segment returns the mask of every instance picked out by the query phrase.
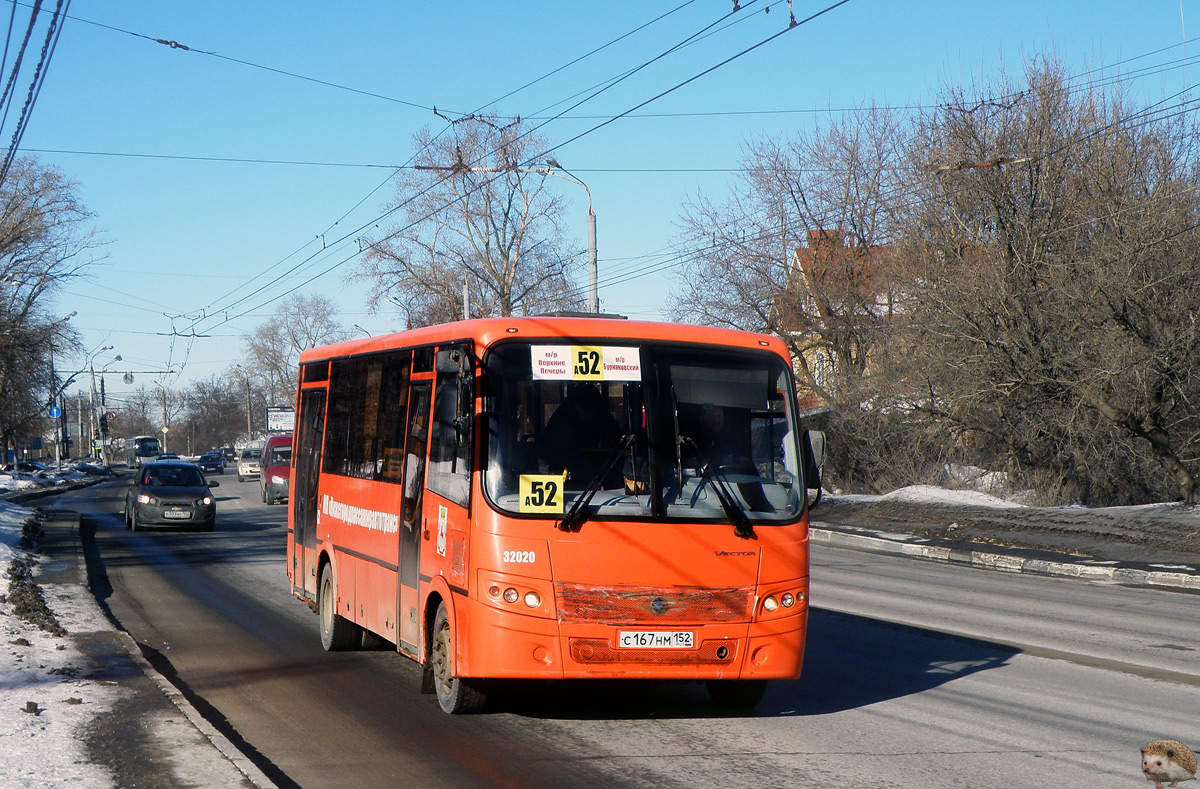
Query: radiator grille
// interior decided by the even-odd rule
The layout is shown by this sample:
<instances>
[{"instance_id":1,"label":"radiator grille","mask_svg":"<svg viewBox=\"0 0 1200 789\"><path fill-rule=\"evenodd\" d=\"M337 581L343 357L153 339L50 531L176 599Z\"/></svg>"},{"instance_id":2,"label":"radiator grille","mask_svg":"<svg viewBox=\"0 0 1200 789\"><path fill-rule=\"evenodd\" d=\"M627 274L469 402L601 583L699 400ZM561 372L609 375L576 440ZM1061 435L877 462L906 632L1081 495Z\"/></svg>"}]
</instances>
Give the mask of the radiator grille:
<instances>
[{"instance_id":1,"label":"radiator grille","mask_svg":"<svg viewBox=\"0 0 1200 789\"><path fill-rule=\"evenodd\" d=\"M572 659L577 663L594 664L620 663L665 664L712 664L721 665L733 663L737 658L737 640L715 640L703 642L698 650L616 649L605 639L570 638L569 648Z\"/></svg>"},{"instance_id":2,"label":"radiator grille","mask_svg":"<svg viewBox=\"0 0 1200 789\"><path fill-rule=\"evenodd\" d=\"M754 588L716 588L682 587L658 588L626 586L600 587L560 583L556 585L558 611L562 621L625 624L646 623L656 625L670 624L747 621L752 611Z\"/></svg>"}]
</instances>

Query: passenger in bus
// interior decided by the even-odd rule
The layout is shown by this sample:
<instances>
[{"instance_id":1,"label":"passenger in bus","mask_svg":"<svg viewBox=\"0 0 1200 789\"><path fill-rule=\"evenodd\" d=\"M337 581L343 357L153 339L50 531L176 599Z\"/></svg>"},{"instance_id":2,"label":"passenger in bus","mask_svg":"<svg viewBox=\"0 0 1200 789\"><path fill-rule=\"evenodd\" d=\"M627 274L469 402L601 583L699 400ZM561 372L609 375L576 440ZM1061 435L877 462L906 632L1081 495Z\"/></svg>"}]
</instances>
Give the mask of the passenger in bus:
<instances>
[{"instance_id":1,"label":"passenger in bus","mask_svg":"<svg viewBox=\"0 0 1200 789\"><path fill-rule=\"evenodd\" d=\"M567 471L569 480L579 486L588 484L608 461L607 451L617 446L620 436L620 427L610 412L603 394L592 384L577 382L569 385L566 397L547 422L541 436L541 456L552 472Z\"/></svg>"}]
</instances>

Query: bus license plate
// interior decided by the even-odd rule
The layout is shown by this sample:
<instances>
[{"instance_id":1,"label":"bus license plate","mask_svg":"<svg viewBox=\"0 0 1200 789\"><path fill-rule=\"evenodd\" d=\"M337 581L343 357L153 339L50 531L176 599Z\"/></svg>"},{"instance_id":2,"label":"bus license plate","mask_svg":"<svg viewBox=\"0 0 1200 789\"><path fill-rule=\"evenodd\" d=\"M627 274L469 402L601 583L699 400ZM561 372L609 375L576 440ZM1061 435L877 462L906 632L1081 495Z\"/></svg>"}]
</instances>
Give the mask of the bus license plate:
<instances>
[{"instance_id":1,"label":"bus license plate","mask_svg":"<svg viewBox=\"0 0 1200 789\"><path fill-rule=\"evenodd\" d=\"M172 519L186 519L191 517L191 513L186 511L165 511L163 514L165 518Z\"/></svg>"},{"instance_id":2,"label":"bus license plate","mask_svg":"<svg viewBox=\"0 0 1200 789\"><path fill-rule=\"evenodd\" d=\"M619 647L625 649L689 649L693 648L694 635L693 631L619 631Z\"/></svg>"}]
</instances>

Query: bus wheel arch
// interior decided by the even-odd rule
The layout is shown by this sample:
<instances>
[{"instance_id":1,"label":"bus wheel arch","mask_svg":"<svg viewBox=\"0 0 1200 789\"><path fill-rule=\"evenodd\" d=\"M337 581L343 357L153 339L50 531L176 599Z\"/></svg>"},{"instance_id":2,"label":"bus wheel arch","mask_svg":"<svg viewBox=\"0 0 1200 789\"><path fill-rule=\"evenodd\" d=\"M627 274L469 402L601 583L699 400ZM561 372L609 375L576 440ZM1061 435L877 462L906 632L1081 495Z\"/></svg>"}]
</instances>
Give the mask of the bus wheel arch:
<instances>
[{"instance_id":1,"label":"bus wheel arch","mask_svg":"<svg viewBox=\"0 0 1200 789\"><path fill-rule=\"evenodd\" d=\"M320 635L323 648L327 651L337 651L353 649L361 642L361 627L337 613L337 592L336 575L331 562L324 554L319 565L317 593L317 610L320 620Z\"/></svg>"},{"instance_id":2,"label":"bus wheel arch","mask_svg":"<svg viewBox=\"0 0 1200 789\"><path fill-rule=\"evenodd\" d=\"M425 685L431 681L440 706L444 712L451 714L473 713L482 709L486 702L486 690L483 681L458 676L456 670L455 649L456 631L446 603L439 597L431 596L429 610L433 610L433 618L428 637L427 658L425 665Z\"/></svg>"}]
</instances>

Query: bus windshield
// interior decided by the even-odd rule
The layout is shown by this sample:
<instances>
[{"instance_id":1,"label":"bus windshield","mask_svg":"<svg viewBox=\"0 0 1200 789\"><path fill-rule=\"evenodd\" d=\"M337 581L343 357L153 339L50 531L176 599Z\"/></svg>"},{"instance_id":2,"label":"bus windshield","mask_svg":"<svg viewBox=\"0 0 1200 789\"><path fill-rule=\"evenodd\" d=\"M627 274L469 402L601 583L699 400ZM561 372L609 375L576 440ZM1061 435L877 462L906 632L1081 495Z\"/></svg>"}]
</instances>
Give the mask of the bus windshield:
<instances>
[{"instance_id":1,"label":"bus windshield","mask_svg":"<svg viewBox=\"0 0 1200 789\"><path fill-rule=\"evenodd\" d=\"M510 342L497 347L484 359L487 391L487 456L484 465L485 489L492 504L502 511L534 517L561 518L574 507L588 519L727 520L769 525L793 522L803 514L804 486L799 465L798 429L789 373L776 354L719 348L647 343L605 346Z\"/></svg>"}]
</instances>

